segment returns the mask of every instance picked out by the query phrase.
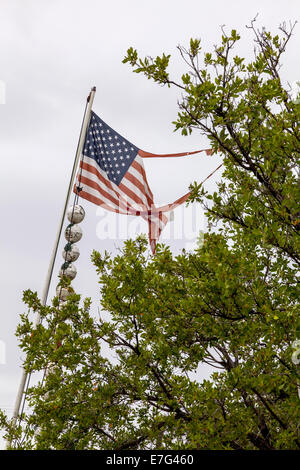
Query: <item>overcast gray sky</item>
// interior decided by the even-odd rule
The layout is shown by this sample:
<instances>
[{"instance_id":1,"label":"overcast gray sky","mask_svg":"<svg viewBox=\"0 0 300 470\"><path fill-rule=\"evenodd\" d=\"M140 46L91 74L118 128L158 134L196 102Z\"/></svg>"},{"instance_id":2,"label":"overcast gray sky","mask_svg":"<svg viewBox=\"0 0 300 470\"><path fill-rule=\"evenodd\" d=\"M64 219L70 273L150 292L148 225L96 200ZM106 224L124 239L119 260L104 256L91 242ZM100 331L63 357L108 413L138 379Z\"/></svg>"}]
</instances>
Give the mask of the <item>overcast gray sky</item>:
<instances>
[{"instance_id":1,"label":"overcast gray sky","mask_svg":"<svg viewBox=\"0 0 300 470\"><path fill-rule=\"evenodd\" d=\"M22 357L14 334L19 318L24 309L21 299L23 289L31 288L41 294L72 167L86 98L91 87L95 85L97 90L93 108L109 125L140 148L155 153L168 153L205 148L209 145L204 137L196 133L186 139L173 131L172 121L176 118L178 91L158 86L131 71L129 66L121 63L128 47L133 46L143 55L154 56L163 52L172 53L171 70L177 79L185 70L176 48L177 44L187 45L190 37L201 37L204 50L210 50L220 41L220 25L225 25L228 32L234 28L243 36L238 52L248 58L252 56L252 36L245 26L259 13L257 24L275 32L281 22L299 20L299 0L254 0L250 2L214 0L209 2L201 0L134 0L105 2L101 0L0 0L0 100L5 86L5 104L0 104L1 208L1 221L0 396L0 407L12 411L21 372L20 367ZM82 201L87 214L82 226L84 235L78 245L82 254L76 264L78 273L73 285L77 292L93 298L95 310L99 298L97 278L90 260L91 249L116 253L128 228L130 235L141 230L146 231L145 225L137 226L134 220L129 226L117 216L105 214L89 203ZM201 181L221 162L218 156L210 157L200 155L181 159L147 160L145 166L151 189L158 204L169 203L186 192L191 181ZM192 248L196 230L205 229L205 222L201 209L195 205L187 209L176 209L174 221L163 236L175 252L184 247ZM299 51L300 26L297 26L283 61L282 74L285 80L292 83L300 79ZM62 240L49 298L54 295L57 273L62 260L61 251L66 241ZM220 177L220 172L205 185L212 192Z\"/></svg>"}]
</instances>

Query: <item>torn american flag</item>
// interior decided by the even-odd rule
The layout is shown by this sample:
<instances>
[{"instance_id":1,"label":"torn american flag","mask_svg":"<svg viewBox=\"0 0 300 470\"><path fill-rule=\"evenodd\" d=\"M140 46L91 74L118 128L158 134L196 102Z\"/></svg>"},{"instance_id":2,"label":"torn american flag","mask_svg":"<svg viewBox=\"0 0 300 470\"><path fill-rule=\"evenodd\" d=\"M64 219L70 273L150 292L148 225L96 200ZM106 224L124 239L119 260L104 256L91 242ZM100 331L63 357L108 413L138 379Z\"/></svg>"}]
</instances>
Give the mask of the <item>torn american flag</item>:
<instances>
[{"instance_id":1,"label":"torn american flag","mask_svg":"<svg viewBox=\"0 0 300 470\"><path fill-rule=\"evenodd\" d=\"M149 230L149 242L154 255L157 241L168 220L167 213L187 200L190 194L186 194L171 204L160 207L155 206L153 195L148 184L143 163L143 158L167 157L177 157L196 153L200 151L161 155L148 153L138 148L111 128L92 111L84 143L83 152L74 192L83 198L110 211L118 213L143 217L148 222ZM207 148L206 153L212 153Z\"/></svg>"}]
</instances>

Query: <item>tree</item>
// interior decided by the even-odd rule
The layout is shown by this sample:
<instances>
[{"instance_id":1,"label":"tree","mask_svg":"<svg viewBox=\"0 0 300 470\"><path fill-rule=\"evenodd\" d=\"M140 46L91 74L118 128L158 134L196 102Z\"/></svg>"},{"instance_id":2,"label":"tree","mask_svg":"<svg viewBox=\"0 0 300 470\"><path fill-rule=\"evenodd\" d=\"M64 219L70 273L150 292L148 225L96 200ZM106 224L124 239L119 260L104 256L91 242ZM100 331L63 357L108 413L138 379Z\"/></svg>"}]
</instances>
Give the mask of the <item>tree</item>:
<instances>
[{"instance_id":1,"label":"tree","mask_svg":"<svg viewBox=\"0 0 300 470\"><path fill-rule=\"evenodd\" d=\"M23 316L17 332L23 349L27 354L26 367L31 371L49 370L42 383L28 390L32 413L24 417L19 427L12 429L2 413L2 424L13 437L15 448L54 449L267 449L300 449L299 423L300 403L298 395L299 367L291 360L294 342L299 336L299 283L297 278L299 263L299 182L297 168L299 161L299 103L293 101L280 80L279 63L293 29L280 28L280 37L257 29L252 21L256 53L253 61L246 65L244 59L232 54L240 36L233 30L229 37L223 32L221 44L211 53L204 54L202 67L200 41L191 39L189 49L178 48L189 69L178 84L170 78L167 69L170 56L141 59L131 47L124 58L139 72L159 83L179 87L183 94L175 127L185 135L195 130L203 132L209 139L213 149L222 153L224 165L223 179L214 195L207 194L199 184L193 183L191 201L198 201L206 207L211 227L196 251L174 257L168 248L159 244L156 256L150 257L144 237L127 241L122 252L114 258L94 251L92 259L99 275L103 314L98 318L91 314L89 299L80 306L80 297L75 294L62 306L55 297L51 306L43 307L35 293L25 291L24 300L30 309L41 312L43 322L35 331L27 314ZM204 362L215 369L210 379L199 382L190 375ZM103 341L113 350L115 360L104 356Z\"/></svg>"}]
</instances>

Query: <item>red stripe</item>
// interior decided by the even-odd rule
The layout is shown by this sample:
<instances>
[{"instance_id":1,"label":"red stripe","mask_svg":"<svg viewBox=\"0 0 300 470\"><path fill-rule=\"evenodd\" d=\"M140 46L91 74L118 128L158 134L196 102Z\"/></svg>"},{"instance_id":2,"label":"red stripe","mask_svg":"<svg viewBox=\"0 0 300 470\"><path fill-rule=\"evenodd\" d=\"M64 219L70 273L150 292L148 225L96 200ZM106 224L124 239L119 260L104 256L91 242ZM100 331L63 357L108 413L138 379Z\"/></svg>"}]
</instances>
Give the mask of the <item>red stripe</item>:
<instances>
[{"instance_id":1,"label":"red stripe","mask_svg":"<svg viewBox=\"0 0 300 470\"><path fill-rule=\"evenodd\" d=\"M74 192L84 199L85 199L99 206L103 207L103 208L112 212L128 215L136 216L139 215L139 212L135 211L132 207L128 206L127 210L123 209L122 210L114 208L115 207L110 206L101 199L93 195L86 191L82 190L78 193L76 186L74 186Z\"/></svg>"},{"instance_id":2,"label":"red stripe","mask_svg":"<svg viewBox=\"0 0 300 470\"><path fill-rule=\"evenodd\" d=\"M111 190L115 192L109 180L103 177L99 171L93 166L87 163L81 161L80 163L80 167L89 172L92 173Z\"/></svg>"},{"instance_id":3,"label":"red stripe","mask_svg":"<svg viewBox=\"0 0 300 470\"><path fill-rule=\"evenodd\" d=\"M143 201L138 197L136 193L135 193L125 185L122 182L119 186L119 187L122 191L125 194L137 203L141 207L139 211L146 210L147 210L147 207Z\"/></svg>"},{"instance_id":4,"label":"red stripe","mask_svg":"<svg viewBox=\"0 0 300 470\"><path fill-rule=\"evenodd\" d=\"M132 163L132 167L134 168L141 174L149 192L149 194L152 200L154 199L148 183L147 180L144 168L135 160Z\"/></svg>"},{"instance_id":5,"label":"red stripe","mask_svg":"<svg viewBox=\"0 0 300 470\"><path fill-rule=\"evenodd\" d=\"M141 150L138 151L138 154L143 158L156 158L171 157L175 157L186 156L198 153L205 151L207 152L208 150L210 151L211 149L201 149L203 150L199 150L190 152L186 152L171 154L155 154Z\"/></svg>"},{"instance_id":6,"label":"red stripe","mask_svg":"<svg viewBox=\"0 0 300 470\"><path fill-rule=\"evenodd\" d=\"M95 182L81 175L80 182L96 190L101 194L107 199L108 199L117 206L119 206L119 200L114 198L102 188Z\"/></svg>"},{"instance_id":7,"label":"red stripe","mask_svg":"<svg viewBox=\"0 0 300 470\"><path fill-rule=\"evenodd\" d=\"M127 172L124 176L124 178L128 180L140 190L140 192L144 194L147 200L149 206L151 206L153 203L153 199L151 199L148 195L145 190L145 188L141 182L133 175L127 171Z\"/></svg>"},{"instance_id":8,"label":"red stripe","mask_svg":"<svg viewBox=\"0 0 300 470\"><path fill-rule=\"evenodd\" d=\"M120 211L110 206L109 206L100 199L83 190L82 190L79 192L78 193L75 187L74 192L77 194L81 197L91 202L108 210L116 213L120 213Z\"/></svg>"}]
</instances>

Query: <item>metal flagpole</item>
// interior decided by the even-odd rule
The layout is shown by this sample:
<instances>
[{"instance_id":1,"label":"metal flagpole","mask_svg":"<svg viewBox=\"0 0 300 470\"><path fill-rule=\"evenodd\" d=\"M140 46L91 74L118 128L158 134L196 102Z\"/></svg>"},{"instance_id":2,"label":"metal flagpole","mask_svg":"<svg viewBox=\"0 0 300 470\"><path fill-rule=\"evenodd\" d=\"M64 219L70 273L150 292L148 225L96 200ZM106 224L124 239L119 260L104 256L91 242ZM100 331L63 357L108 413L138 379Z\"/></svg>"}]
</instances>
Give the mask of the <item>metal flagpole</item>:
<instances>
[{"instance_id":1,"label":"metal flagpole","mask_svg":"<svg viewBox=\"0 0 300 470\"><path fill-rule=\"evenodd\" d=\"M77 169L80 158L82 153L86 132L89 122L91 111L96 90L96 87L93 87L87 99L84 115L83 119L78 143L73 167L66 198L61 217L52 253L41 299L42 306L45 306L46 304L56 257L57 252L62 230L67 209L69 200L73 187ZM24 367L16 399L12 420L12 424L15 425L18 417L23 395L28 374ZM40 322L40 315L37 311L34 323L34 327L35 329ZM7 443L7 449L11 444L11 439Z\"/></svg>"}]
</instances>

